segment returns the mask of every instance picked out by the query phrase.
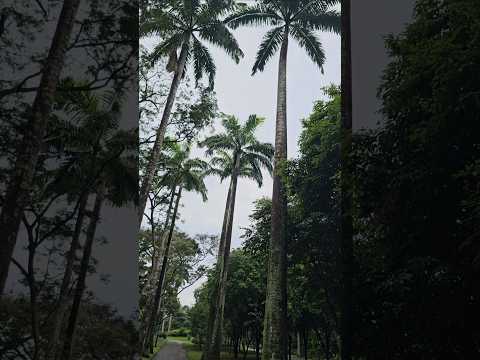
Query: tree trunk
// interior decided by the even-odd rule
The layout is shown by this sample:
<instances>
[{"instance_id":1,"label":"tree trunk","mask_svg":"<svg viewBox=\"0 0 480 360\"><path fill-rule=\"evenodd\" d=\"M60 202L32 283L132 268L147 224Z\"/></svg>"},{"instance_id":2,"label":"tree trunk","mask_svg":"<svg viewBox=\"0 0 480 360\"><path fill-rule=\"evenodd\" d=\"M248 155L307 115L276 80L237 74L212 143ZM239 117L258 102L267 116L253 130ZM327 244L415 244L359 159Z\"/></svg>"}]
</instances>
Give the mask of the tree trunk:
<instances>
[{"instance_id":1,"label":"tree trunk","mask_svg":"<svg viewBox=\"0 0 480 360\"><path fill-rule=\"evenodd\" d=\"M230 252L233 222L237 185L240 162L240 158L237 154L234 159L235 163L228 192L221 235L217 260L216 270L218 274L218 281L212 297L210 303L209 322L207 330L207 337L206 348L202 356L204 360L219 360L221 351L225 300L228 272L228 264Z\"/></svg>"},{"instance_id":2,"label":"tree trunk","mask_svg":"<svg viewBox=\"0 0 480 360\"><path fill-rule=\"evenodd\" d=\"M70 247L66 257L66 261L65 270L56 304L57 304L54 315L53 322L53 327L47 348L47 359L56 359L58 355L60 334L61 332L63 320L68 304L67 297L70 285L72 280L73 268L75 262L76 252L79 247L79 241L83 225L88 197L88 193L86 192L81 195L77 217Z\"/></svg>"},{"instance_id":3,"label":"tree trunk","mask_svg":"<svg viewBox=\"0 0 480 360\"><path fill-rule=\"evenodd\" d=\"M181 50L178 65L173 78L162 116L160 124L156 132L156 136L154 145L152 149L149 161L147 165L145 173L143 177L140 191L138 213L139 226L140 228L146 205L148 193L150 192L155 172L162 149L164 137L179 85L181 81L184 71L188 54L189 38L186 38L184 42Z\"/></svg>"},{"instance_id":4,"label":"tree trunk","mask_svg":"<svg viewBox=\"0 0 480 360\"><path fill-rule=\"evenodd\" d=\"M85 287L85 281L87 276L89 264L97 226L104 198L104 189L102 185L97 194L95 199L94 208L90 220L86 235L82 258L73 301L68 323L64 345L61 360L68 360L71 358L73 345L79 310Z\"/></svg>"},{"instance_id":5,"label":"tree trunk","mask_svg":"<svg viewBox=\"0 0 480 360\"><path fill-rule=\"evenodd\" d=\"M287 124L286 101L286 77L288 42L288 29L286 27L280 53L278 77L277 111L276 122L274 169L273 182L271 229L271 236L269 250L267 290L266 294L262 360L287 360L286 303L286 233L287 209L285 188L281 176L282 169L287 158Z\"/></svg>"},{"instance_id":6,"label":"tree trunk","mask_svg":"<svg viewBox=\"0 0 480 360\"><path fill-rule=\"evenodd\" d=\"M300 358L301 356L301 342L300 333L298 330L296 334L297 344L297 357Z\"/></svg>"},{"instance_id":7,"label":"tree trunk","mask_svg":"<svg viewBox=\"0 0 480 360\"><path fill-rule=\"evenodd\" d=\"M3 293L7 278L12 255L14 250L24 207L30 202L30 191L32 186L35 170L43 143L47 124L59 79L64 63L65 54L73 27L80 0L65 0L61 12L46 62L43 69L43 73L37 93L33 103L31 115L28 122L24 136L18 149L14 169L5 193L4 203L0 215L0 273L0 297Z\"/></svg>"},{"instance_id":8,"label":"tree trunk","mask_svg":"<svg viewBox=\"0 0 480 360\"><path fill-rule=\"evenodd\" d=\"M353 230L351 210L352 210L352 195L350 186L352 174L351 170L350 161L352 126L352 107L351 88L352 84L351 71L351 25L350 0L342 0L342 66L341 82L342 122L341 167L342 167L341 186L341 242L340 246L342 273L342 291L340 331L340 346L341 360L352 360L352 354L353 332L352 323L353 291L352 287L353 247Z\"/></svg>"},{"instance_id":9,"label":"tree trunk","mask_svg":"<svg viewBox=\"0 0 480 360\"><path fill-rule=\"evenodd\" d=\"M165 251L163 258L163 262L162 267L158 281L154 300L153 305L150 312L150 316L146 320L146 327L142 344L142 354L148 348L149 351L152 352L153 334L154 325L156 320L158 311L160 306L161 298L167 266L168 259L171 242L175 226L175 222L177 214L181 196L182 191L182 187L180 186L177 197L171 222L166 246Z\"/></svg>"},{"instance_id":10,"label":"tree trunk","mask_svg":"<svg viewBox=\"0 0 480 360\"><path fill-rule=\"evenodd\" d=\"M308 329L304 329L303 345L304 349L303 348L304 356L304 360L308 360Z\"/></svg>"},{"instance_id":11,"label":"tree trunk","mask_svg":"<svg viewBox=\"0 0 480 360\"><path fill-rule=\"evenodd\" d=\"M172 322L172 317L171 313L169 317L168 328L168 332L172 331L171 330Z\"/></svg>"},{"instance_id":12,"label":"tree trunk","mask_svg":"<svg viewBox=\"0 0 480 360\"><path fill-rule=\"evenodd\" d=\"M169 206L167 210L165 223L163 229L159 235L160 239L160 246L157 246L156 240L154 243L154 256L152 260L152 269L148 277L147 284L144 294L144 296L148 296L150 291L154 291L153 290L155 283L155 279L156 275L160 273L160 267L161 265L160 260L162 257L164 251L165 239L165 233L168 227L170 220L170 216L173 209L173 204L175 197L175 185L172 189L169 204ZM152 231L152 237L155 237L155 235Z\"/></svg>"}]
</instances>

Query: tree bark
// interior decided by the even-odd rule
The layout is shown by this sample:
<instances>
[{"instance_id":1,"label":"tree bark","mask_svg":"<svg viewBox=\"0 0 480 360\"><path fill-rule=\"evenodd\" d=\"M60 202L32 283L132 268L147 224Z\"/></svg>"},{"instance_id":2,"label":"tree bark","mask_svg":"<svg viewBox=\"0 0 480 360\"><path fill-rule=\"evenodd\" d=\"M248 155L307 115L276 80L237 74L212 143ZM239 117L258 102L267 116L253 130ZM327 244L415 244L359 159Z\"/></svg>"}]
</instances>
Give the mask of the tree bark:
<instances>
[{"instance_id":1,"label":"tree bark","mask_svg":"<svg viewBox=\"0 0 480 360\"><path fill-rule=\"evenodd\" d=\"M63 350L61 358L63 360L70 360L72 355L72 351L75 333L80 306L86 285L85 282L88 272L88 267L90 262L93 245L95 237L96 229L100 216L100 214L104 199L104 189L102 185L98 191L96 196L93 210L87 230L81 263L73 300L67 327Z\"/></svg>"},{"instance_id":2,"label":"tree bark","mask_svg":"<svg viewBox=\"0 0 480 360\"><path fill-rule=\"evenodd\" d=\"M88 198L88 193L86 192L81 195L77 217L70 247L66 257L66 261L65 270L60 289L57 301L56 302L57 306L55 310L53 321L53 326L49 341L49 345L47 347L47 359L56 359L58 355L60 334L61 332L63 320L68 304L67 297L72 278L76 252L79 246L79 241L84 220L86 207Z\"/></svg>"},{"instance_id":3,"label":"tree bark","mask_svg":"<svg viewBox=\"0 0 480 360\"><path fill-rule=\"evenodd\" d=\"M228 275L228 264L230 253L231 241L236 195L239 168L240 166L240 158L238 154L234 158L235 164L228 192L221 235L218 255L216 269L218 273L218 282L210 301L209 323L207 330L207 337L206 348L202 356L204 360L219 360L223 341L222 336L223 329L224 311L227 281Z\"/></svg>"},{"instance_id":4,"label":"tree bark","mask_svg":"<svg viewBox=\"0 0 480 360\"><path fill-rule=\"evenodd\" d=\"M80 0L65 0L63 5L49 52L44 68L38 91L34 100L31 113L24 136L18 149L13 172L6 189L4 202L0 216L0 274L0 297L3 294L7 278L12 255L15 247L20 224L25 206L30 202L30 190L32 186L34 175L46 130L47 123L63 66L65 55L69 42Z\"/></svg>"},{"instance_id":5,"label":"tree bark","mask_svg":"<svg viewBox=\"0 0 480 360\"><path fill-rule=\"evenodd\" d=\"M165 223L163 228L159 235L160 239L160 245L157 250L156 240L154 243L154 255L152 261L152 269L148 277L146 289L145 296L148 296L149 292L154 289L155 279L156 275L160 273L161 268L160 267L161 265L160 260L162 257L164 251L165 239L165 233L168 227L170 221L171 211L172 213L175 197L175 187L176 186L172 187L170 199L169 204L166 215ZM152 233L152 237L156 237L153 231Z\"/></svg>"},{"instance_id":6,"label":"tree bark","mask_svg":"<svg viewBox=\"0 0 480 360\"><path fill-rule=\"evenodd\" d=\"M342 170L341 183L341 242L340 246L342 274L342 284L340 334L340 346L341 360L352 360L353 329L352 325L353 293L352 277L353 257L353 245L352 204L351 179L352 175L349 157L350 158L352 134L352 88L351 65L351 4L350 0L342 0L342 13L341 17L342 25L342 33L341 98L342 103L341 110L342 139L341 150L341 166Z\"/></svg>"},{"instance_id":7,"label":"tree bark","mask_svg":"<svg viewBox=\"0 0 480 360\"><path fill-rule=\"evenodd\" d=\"M286 360L288 344L286 324L286 235L287 209L285 187L282 180L282 170L287 158L287 142L286 81L288 38L288 26L285 31L280 52L278 79L277 105L274 164L271 227L271 236L269 250L267 290L266 294L262 360Z\"/></svg>"},{"instance_id":8,"label":"tree bark","mask_svg":"<svg viewBox=\"0 0 480 360\"><path fill-rule=\"evenodd\" d=\"M170 226L165 252L163 256L163 262L162 267L158 281L153 304L148 319L146 319L146 327L142 344L142 352L143 354L147 348L151 353L153 350L152 345L154 325L156 320L161 301L161 298L168 261L169 252L175 226L175 222L178 211L182 190L182 185L179 188Z\"/></svg>"},{"instance_id":9,"label":"tree bark","mask_svg":"<svg viewBox=\"0 0 480 360\"><path fill-rule=\"evenodd\" d=\"M162 116L161 121L156 133L155 143L152 149L149 161L147 165L146 171L143 177L140 191L138 213L139 226L140 228L146 205L148 193L150 192L156 168L159 160L168 123L175 100L176 94L183 75L188 54L189 42L188 37L184 42L180 53L178 65L173 78Z\"/></svg>"}]
</instances>

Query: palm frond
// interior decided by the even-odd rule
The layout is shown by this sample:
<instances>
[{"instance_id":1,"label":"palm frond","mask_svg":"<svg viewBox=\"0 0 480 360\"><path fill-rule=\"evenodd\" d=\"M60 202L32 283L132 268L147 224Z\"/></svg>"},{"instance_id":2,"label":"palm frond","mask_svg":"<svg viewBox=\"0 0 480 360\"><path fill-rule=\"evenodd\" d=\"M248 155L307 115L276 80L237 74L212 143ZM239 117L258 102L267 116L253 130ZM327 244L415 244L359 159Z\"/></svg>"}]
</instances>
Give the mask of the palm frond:
<instances>
[{"instance_id":1,"label":"palm frond","mask_svg":"<svg viewBox=\"0 0 480 360\"><path fill-rule=\"evenodd\" d=\"M295 21L303 27L303 28L331 32L338 34L341 32L340 19L340 15L337 11L332 10L321 13L314 14L310 13L301 13Z\"/></svg>"},{"instance_id":2,"label":"palm frond","mask_svg":"<svg viewBox=\"0 0 480 360\"><path fill-rule=\"evenodd\" d=\"M282 22L282 17L275 12L272 8L263 4L257 4L250 7L243 8L227 17L224 21L227 25L233 29L236 29L241 26L251 25L258 26L266 25L275 26Z\"/></svg>"},{"instance_id":3,"label":"palm frond","mask_svg":"<svg viewBox=\"0 0 480 360\"><path fill-rule=\"evenodd\" d=\"M202 45L200 41L194 36L193 39L193 55L194 69L196 85L198 86L198 81L202 78L204 73L207 73L209 77L209 89L213 89L214 85L214 80L216 72L216 67L212 57L210 53L206 47Z\"/></svg>"},{"instance_id":4,"label":"palm frond","mask_svg":"<svg viewBox=\"0 0 480 360\"><path fill-rule=\"evenodd\" d=\"M235 38L225 25L224 23L219 20L211 20L206 24L201 26L199 30L199 37L217 46L223 50L237 63L244 57L244 55L238 44L237 40Z\"/></svg>"},{"instance_id":5,"label":"palm frond","mask_svg":"<svg viewBox=\"0 0 480 360\"><path fill-rule=\"evenodd\" d=\"M325 54L322 45L318 39L312 31L302 26L296 24L291 27L291 32L292 36L296 39L300 46L305 49L308 55L312 60L312 61L318 65L323 73L323 67L325 60Z\"/></svg>"},{"instance_id":6,"label":"palm frond","mask_svg":"<svg viewBox=\"0 0 480 360\"><path fill-rule=\"evenodd\" d=\"M282 42L284 34L284 27L280 26L273 29L267 32L261 44L257 53L256 59L252 69L252 75L259 71L263 71L266 64L271 57L275 54L279 47Z\"/></svg>"}]
</instances>

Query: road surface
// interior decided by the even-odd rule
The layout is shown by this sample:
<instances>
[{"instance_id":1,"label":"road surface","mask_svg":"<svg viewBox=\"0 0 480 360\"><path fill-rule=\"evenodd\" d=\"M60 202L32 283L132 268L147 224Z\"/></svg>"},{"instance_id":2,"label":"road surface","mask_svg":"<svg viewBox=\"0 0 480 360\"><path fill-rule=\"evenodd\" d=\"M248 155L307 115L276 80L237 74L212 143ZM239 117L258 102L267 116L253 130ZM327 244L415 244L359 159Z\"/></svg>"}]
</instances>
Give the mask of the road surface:
<instances>
[{"instance_id":1,"label":"road surface","mask_svg":"<svg viewBox=\"0 0 480 360\"><path fill-rule=\"evenodd\" d=\"M162 347L162 348L153 359L154 360L187 360L186 353L185 349L184 349L180 343L168 342L167 344Z\"/></svg>"}]
</instances>

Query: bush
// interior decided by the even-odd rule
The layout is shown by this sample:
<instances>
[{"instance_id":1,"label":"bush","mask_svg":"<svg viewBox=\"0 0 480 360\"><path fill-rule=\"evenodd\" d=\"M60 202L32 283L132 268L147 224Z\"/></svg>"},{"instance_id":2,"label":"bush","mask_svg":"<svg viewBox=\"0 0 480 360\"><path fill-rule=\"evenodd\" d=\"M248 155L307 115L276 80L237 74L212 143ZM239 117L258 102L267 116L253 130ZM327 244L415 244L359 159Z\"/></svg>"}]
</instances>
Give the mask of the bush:
<instances>
[{"instance_id":1,"label":"bush","mask_svg":"<svg viewBox=\"0 0 480 360\"><path fill-rule=\"evenodd\" d=\"M186 328L181 328L173 330L168 333L169 336L178 337L186 337L190 336L190 330Z\"/></svg>"}]
</instances>

